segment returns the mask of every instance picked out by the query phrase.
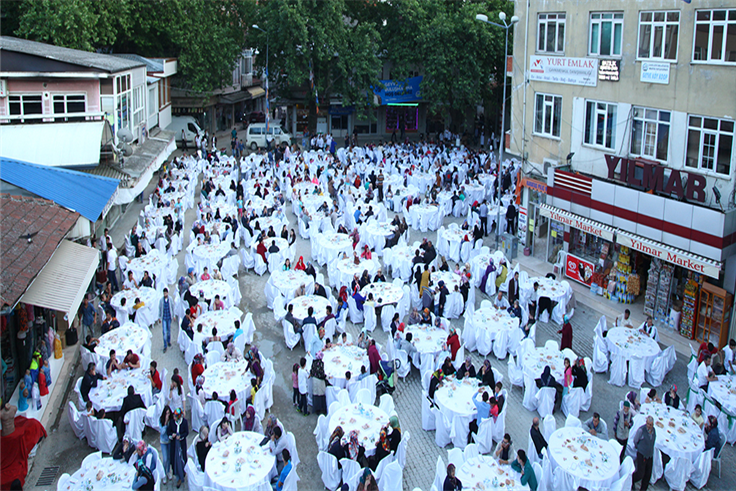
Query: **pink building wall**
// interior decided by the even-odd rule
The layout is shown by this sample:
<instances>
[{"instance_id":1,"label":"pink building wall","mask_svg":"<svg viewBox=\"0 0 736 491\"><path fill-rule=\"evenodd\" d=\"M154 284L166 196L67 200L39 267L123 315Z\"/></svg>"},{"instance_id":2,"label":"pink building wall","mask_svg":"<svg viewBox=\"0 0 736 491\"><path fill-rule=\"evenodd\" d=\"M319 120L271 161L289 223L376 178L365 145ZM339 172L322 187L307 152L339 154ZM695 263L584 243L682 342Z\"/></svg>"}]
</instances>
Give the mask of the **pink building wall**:
<instances>
[{"instance_id":1,"label":"pink building wall","mask_svg":"<svg viewBox=\"0 0 736 491\"><path fill-rule=\"evenodd\" d=\"M18 80L8 79L7 84L7 88L9 95L25 94L41 94L48 92L50 96L43 101L44 107L44 114L53 114L53 95L60 94L73 94L77 95L82 94L86 94L86 108L87 112L100 112L100 89L99 80L95 79L63 80L56 80L52 79L42 80ZM9 113L8 102L8 97L0 99L0 115L6 115Z\"/></svg>"}]
</instances>

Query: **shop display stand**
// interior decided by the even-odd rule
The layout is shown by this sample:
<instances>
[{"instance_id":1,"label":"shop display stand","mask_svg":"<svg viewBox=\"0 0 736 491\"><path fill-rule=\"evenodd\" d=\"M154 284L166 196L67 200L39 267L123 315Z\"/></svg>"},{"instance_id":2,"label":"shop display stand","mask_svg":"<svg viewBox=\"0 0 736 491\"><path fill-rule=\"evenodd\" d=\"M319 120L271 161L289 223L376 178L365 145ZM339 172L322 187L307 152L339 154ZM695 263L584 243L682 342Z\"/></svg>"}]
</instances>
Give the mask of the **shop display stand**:
<instances>
[{"instance_id":1,"label":"shop display stand","mask_svg":"<svg viewBox=\"0 0 736 491\"><path fill-rule=\"evenodd\" d=\"M730 324L730 313L733 297L732 295L723 289L715 286L708 283L704 283L700 291L697 315L697 326L695 338L701 342L710 342L714 344L719 348L725 346L728 341L728 335Z\"/></svg>"},{"instance_id":2,"label":"shop display stand","mask_svg":"<svg viewBox=\"0 0 736 491\"><path fill-rule=\"evenodd\" d=\"M618 257L617 266L615 296L619 303L624 303L629 304L633 302L638 293L638 275L633 274L632 259L629 248L621 246ZM635 280L637 284L636 288L630 289L628 284L630 280Z\"/></svg>"},{"instance_id":3,"label":"shop display stand","mask_svg":"<svg viewBox=\"0 0 736 491\"><path fill-rule=\"evenodd\" d=\"M683 293L683 301L680 324L680 334L690 339L694 339L694 328L697 315L696 306L699 289L699 283L700 275L688 270L688 278Z\"/></svg>"}]
</instances>

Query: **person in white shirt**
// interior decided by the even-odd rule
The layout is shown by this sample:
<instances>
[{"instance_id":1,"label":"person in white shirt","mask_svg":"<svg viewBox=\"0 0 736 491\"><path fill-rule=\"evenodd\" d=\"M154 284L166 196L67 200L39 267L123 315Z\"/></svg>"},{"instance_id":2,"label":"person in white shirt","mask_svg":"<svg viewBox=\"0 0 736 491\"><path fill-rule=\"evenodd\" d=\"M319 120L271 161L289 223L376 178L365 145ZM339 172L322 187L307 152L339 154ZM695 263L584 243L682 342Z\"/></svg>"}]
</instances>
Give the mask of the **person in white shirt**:
<instances>
[{"instance_id":1,"label":"person in white shirt","mask_svg":"<svg viewBox=\"0 0 736 491\"><path fill-rule=\"evenodd\" d=\"M634 328L634 326L630 316L630 309L625 309L624 313L617 316L614 322L614 327L621 327Z\"/></svg>"},{"instance_id":2,"label":"person in white shirt","mask_svg":"<svg viewBox=\"0 0 736 491\"><path fill-rule=\"evenodd\" d=\"M641 333L646 335L658 342L659 342L659 338L658 333L656 326L654 326L652 317L648 316L646 321L640 326L639 330Z\"/></svg>"},{"instance_id":3,"label":"person in white shirt","mask_svg":"<svg viewBox=\"0 0 736 491\"><path fill-rule=\"evenodd\" d=\"M128 278L124 281L123 285L123 289L125 290L134 289L138 288L138 284L135 280L133 276L133 272L132 271L128 271Z\"/></svg>"},{"instance_id":4,"label":"person in white shirt","mask_svg":"<svg viewBox=\"0 0 736 491\"><path fill-rule=\"evenodd\" d=\"M511 306L510 305L506 298L503 296L503 292L499 291L497 292L497 296L494 300L494 307L497 309L503 309L503 310L507 309Z\"/></svg>"},{"instance_id":5,"label":"person in white shirt","mask_svg":"<svg viewBox=\"0 0 736 491\"><path fill-rule=\"evenodd\" d=\"M728 342L728 346L723 347L723 367L726 374L732 375L736 374L736 362L735 358L736 354L736 340L732 339Z\"/></svg>"},{"instance_id":6,"label":"person in white shirt","mask_svg":"<svg viewBox=\"0 0 736 491\"><path fill-rule=\"evenodd\" d=\"M117 260L118 256L115 247L110 243L107 252L107 259L108 279L110 282L112 291L118 291L120 290L116 275L117 265Z\"/></svg>"},{"instance_id":7,"label":"person in white shirt","mask_svg":"<svg viewBox=\"0 0 736 491\"><path fill-rule=\"evenodd\" d=\"M307 417L310 413L308 412L307 401L308 381L309 375L306 369L306 358L302 357L300 360L300 366L298 370L298 385L300 401L299 404L299 409L301 413Z\"/></svg>"},{"instance_id":8,"label":"person in white shirt","mask_svg":"<svg viewBox=\"0 0 736 491\"><path fill-rule=\"evenodd\" d=\"M710 366L711 364L711 355L706 353L704 360L700 364L697 369L697 378L698 386L702 389L707 392L708 388L709 381L716 381L717 379Z\"/></svg>"}]
</instances>

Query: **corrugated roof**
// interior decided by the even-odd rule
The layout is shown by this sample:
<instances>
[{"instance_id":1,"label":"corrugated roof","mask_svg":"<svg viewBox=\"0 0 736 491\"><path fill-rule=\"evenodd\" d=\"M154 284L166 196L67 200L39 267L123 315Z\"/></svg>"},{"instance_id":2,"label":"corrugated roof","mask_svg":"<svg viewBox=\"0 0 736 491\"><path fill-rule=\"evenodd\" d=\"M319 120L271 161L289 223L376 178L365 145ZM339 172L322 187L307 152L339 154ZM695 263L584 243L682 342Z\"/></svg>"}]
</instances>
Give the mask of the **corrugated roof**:
<instances>
[{"instance_id":1,"label":"corrugated roof","mask_svg":"<svg viewBox=\"0 0 736 491\"><path fill-rule=\"evenodd\" d=\"M142 62L110 55L78 50L32 41L5 36L0 36L0 50L5 50L22 53L91 68L112 73L146 65Z\"/></svg>"},{"instance_id":2,"label":"corrugated roof","mask_svg":"<svg viewBox=\"0 0 736 491\"><path fill-rule=\"evenodd\" d=\"M65 209L48 200L36 198L14 196L3 194L0 198L0 257L2 257L2 268L0 268L0 302L14 306L31 282L51 257L61 241L78 221L79 214ZM20 236L35 233L31 243Z\"/></svg>"},{"instance_id":3,"label":"corrugated roof","mask_svg":"<svg viewBox=\"0 0 736 491\"><path fill-rule=\"evenodd\" d=\"M118 188L119 180L110 178L102 177L75 171L33 164L12 159L0 158L0 179L27 190L43 198L51 200L57 204L76 212L93 222L97 220L103 210Z\"/></svg>"},{"instance_id":4,"label":"corrugated roof","mask_svg":"<svg viewBox=\"0 0 736 491\"><path fill-rule=\"evenodd\" d=\"M163 72L163 59L156 59L146 58L142 56L135 54L111 54L114 56L146 64L147 72Z\"/></svg>"}]
</instances>

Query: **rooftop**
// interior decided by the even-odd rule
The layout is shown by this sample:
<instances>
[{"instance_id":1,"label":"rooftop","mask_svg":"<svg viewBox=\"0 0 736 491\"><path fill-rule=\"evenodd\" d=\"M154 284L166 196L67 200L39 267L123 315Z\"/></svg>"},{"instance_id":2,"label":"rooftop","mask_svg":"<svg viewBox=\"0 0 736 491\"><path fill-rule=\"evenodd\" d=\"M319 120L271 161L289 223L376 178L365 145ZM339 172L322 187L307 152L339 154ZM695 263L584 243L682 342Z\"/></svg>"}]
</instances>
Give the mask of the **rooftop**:
<instances>
[{"instance_id":1,"label":"rooftop","mask_svg":"<svg viewBox=\"0 0 736 491\"><path fill-rule=\"evenodd\" d=\"M59 206L49 200L3 194L0 198L0 256L2 263L0 270L0 303L14 306L33 280L43 268L54 253L62 240L74 226L80 215ZM21 236L35 233L31 242Z\"/></svg>"},{"instance_id":2,"label":"rooftop","mask_svg":"<svg viewBox=\"0 0 736 491\"><path fill-rule=\"evenodd\" d=\"M158 58L148 58L135 54L111 54L113 56L145 64L148 73L156 73L163 72L164 68L164 59Z\"/></svg>"},{"instance_id":3,"label":"rooftop","mask_svg":"<svg viewBox=\"0 0 736 491\"><path fill-rule=\"evenodd\" d=\"M121 57L67 48L54 45L5 36L0 36L0 51L4 50L31 55L100 70L112 73L146 65L145 62L128 59Z\"/></svg>"}]
</instances>

